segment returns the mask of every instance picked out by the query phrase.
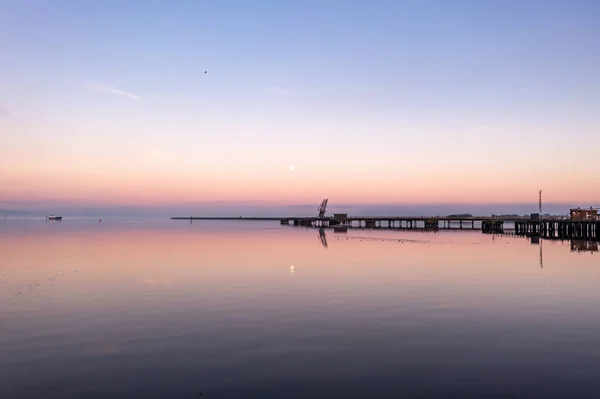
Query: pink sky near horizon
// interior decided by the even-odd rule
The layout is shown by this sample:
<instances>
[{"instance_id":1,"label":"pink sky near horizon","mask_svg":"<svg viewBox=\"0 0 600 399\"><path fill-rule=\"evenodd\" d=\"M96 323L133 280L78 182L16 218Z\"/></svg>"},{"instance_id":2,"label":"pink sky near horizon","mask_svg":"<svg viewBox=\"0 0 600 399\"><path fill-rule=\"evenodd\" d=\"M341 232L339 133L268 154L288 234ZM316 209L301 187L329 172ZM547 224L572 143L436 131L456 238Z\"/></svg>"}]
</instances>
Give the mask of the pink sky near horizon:
<instances>
[{"instance_id":1,"label":"pink sky near horizon","mask_svg":"<svg viewBox=\"0 0 600 399\"><path fill-rule=\"evenodd\" d=\"M538 189L543 189L545 201L555 202L592 203L600 198L600 185L594 184L586 174L572 174L568 169L546 175L534 170L518 172L509 165L492 169L466 165L420 164L423 169L411 168L403 172L400 164L360 169L349 160L344 166L347 170L296 164L294 172L284 163L271 167L237 164L206 166L185 170L177 165L161 170L160 164L138 164L133 167L115 165L111 168L75 167L56 168L55 164L36 168L33 162L20 169L6 166L0 178L0 197L6 201L58 200L79 203L123 205L150 205L221 201L266 200L283 204L312 203L315 198L335 198L338 203L429 203L433 202L456 203L500 203L531 202L537 195Z\"/></svg>"},{"instance_id":2,"label":"pink sky near horizon","mask_svg":"<svg viewBox=\"0 0 600 399\"><path fill-rule=\"evenodd\" d=\"M532 136L516 141L514 134L506 135L500 130L481 129L479 134L472 130L444 126L444 121L433 123L425 120L406 126L399 120L382 118L375 114L371 121L379 121L380 137L370 137L366 124L357 127L352 119L329 120L325 127L340 140L329 138L323 129L324 143L314 140L318 135L313 131L308 138L299 134L300 126L291 127L289 132L278 134L278 124L266 122L259 126L241 124L232 126L215 117L212 136L201 138L193 136L192 120L184 124L171 141L165 134L169 130L165 124L152 125L152 118L125 129L120 121L87 119L80 115L74 116L76 123L71 126L66 120L25 122L21 119L0 119L0 129L10 134L0 136L0 199L7 201L51 200L122 205L261 200L283 203L313 203L315 198L335 198L342 203L420 203L425 202L480 203L530 202L542 189L547 202L600 203L600 185L594 171L597 155L596 146L591 145L571 150L555 135L546 139L548 143L537 148ZM551 129L542 124L521 126L521 132ZM395 130L422 132L409 136L395 136ZM324 121L321 117L312 121L303 121L305 125Z\"/></svg>"}]
</instances>

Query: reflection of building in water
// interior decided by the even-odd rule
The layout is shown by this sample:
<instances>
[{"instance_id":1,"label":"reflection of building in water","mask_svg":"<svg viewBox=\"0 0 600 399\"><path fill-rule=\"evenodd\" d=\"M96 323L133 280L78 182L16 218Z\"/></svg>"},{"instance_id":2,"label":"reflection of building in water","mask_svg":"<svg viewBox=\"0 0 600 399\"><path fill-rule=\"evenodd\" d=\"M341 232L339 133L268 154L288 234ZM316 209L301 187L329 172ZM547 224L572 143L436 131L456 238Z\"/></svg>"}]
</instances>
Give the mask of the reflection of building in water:
<instances>
[{"instance_id":1,"label":"reflection of building in water","mask_svg":"<svg viewBox=\"0 0 600 399\"><path fill-rule=\"evenodd\" d=\"M574 252L596 252L599 250L597 241L575 240L571 240L571 251Z\"/></svg>"}]
</instances>

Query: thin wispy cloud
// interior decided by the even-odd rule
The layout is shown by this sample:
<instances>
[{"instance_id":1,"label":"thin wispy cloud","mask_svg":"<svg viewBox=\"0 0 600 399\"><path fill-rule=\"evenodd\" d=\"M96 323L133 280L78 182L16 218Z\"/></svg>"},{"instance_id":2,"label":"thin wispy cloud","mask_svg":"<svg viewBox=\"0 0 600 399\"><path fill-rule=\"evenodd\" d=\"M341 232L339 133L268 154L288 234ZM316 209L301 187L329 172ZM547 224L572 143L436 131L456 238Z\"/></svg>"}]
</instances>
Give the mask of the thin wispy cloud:
<instances>
[{"instance_id":1,"label":"thin wispy cloud","mask_svg":"<svg viewBox=\"0 0 600 399\"><path fill-rule=\"evenodd\" d=\"M115 87L96 83L88 83L87 86L90 89L101 92L105 92L124 97L134 100L139 101L143 100L141 97L134 93L127 91L122 90Z\"/></svg>"}]
</instances>

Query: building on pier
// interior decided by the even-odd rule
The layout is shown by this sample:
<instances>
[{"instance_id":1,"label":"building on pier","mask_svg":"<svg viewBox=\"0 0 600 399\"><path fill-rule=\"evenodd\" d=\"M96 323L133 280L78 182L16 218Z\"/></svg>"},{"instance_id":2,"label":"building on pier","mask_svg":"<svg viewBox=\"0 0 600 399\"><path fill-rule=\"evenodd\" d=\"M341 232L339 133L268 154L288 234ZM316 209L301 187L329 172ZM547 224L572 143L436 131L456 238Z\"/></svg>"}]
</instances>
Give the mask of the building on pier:
<instances>
[{"instance_id":1,"label":"building on pier","mask_svg":"<svg viewBox=\"0 0 600 399\"><path fill-rule=\"evenodd\" d=\"M584 209L578 208L574 209L570 209L570 219L576 221L585 221L598 220L598 210L591 207L588 209Z\"/></svg>"},{"instance_id":2,"label":"building on pier","mask_svg":"<svg viewBox=\"0 0 600 399\"><path fill-rule=\"evenodd\" d=\"M346 222L347 224L348 214L346 213L335 213L333 217L341 223L345 224Z\"/></svg>"}]
</instances>

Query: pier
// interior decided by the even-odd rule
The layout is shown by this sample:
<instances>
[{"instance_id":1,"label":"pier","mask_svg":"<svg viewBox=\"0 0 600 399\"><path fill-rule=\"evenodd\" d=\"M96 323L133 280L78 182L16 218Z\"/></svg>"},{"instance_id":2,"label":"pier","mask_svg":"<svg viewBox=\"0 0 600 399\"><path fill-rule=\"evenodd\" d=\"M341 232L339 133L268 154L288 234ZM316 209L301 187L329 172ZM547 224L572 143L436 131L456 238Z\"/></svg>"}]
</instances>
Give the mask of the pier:
<instances>
[{"instance_id":1,"label":"pier","mask_svg":"<svg viewBox=\"0 0 600 399\"><path fill-rule=\"evenodd\" d=\"M427 217L423 216L419 217L409 216L351 217L344 214L339 214L329 217L192 217L173 217L174 220L219 220L242 221L277 221L284 225L319 228L324 227L367 229L409 230L423 230L427 231L448 230L480 231L484 233L502 234L509 231L519 235L533 235L545 238L562 238L569 239L574 238L600 240L600 220L542 219L535 217L496 217L492 216L474 217L441 217L437 216Z\"/></svg>"},{"instance_id":2,"label":"pier","mask_svg":"<svg viewBox=\"0 0 600 399\"><path fill-rule=\"evenodd\" d=\"M484 233L503 234L506 230L511 231L518 235L528 235L546 238L568 239L572 238L600 240L600 220L597 209L591 208L587 209L575 208L570 210L570 218L540 217L541 209L541 191L540 193L540 213L533 213L528 216L472 216L468 214L463 215L439 216L350 216L345 213L335 213L331 216L326 216L326 209L329 199L324 199L319 207L317 216L311 217L206 217L173 217L174 220L198 220L263 221L279 221L281 225L288 225L319 228L332 227L339 230L351 228L435 231L442 230L478 230Z\"/></svg>"}]
</instances>

